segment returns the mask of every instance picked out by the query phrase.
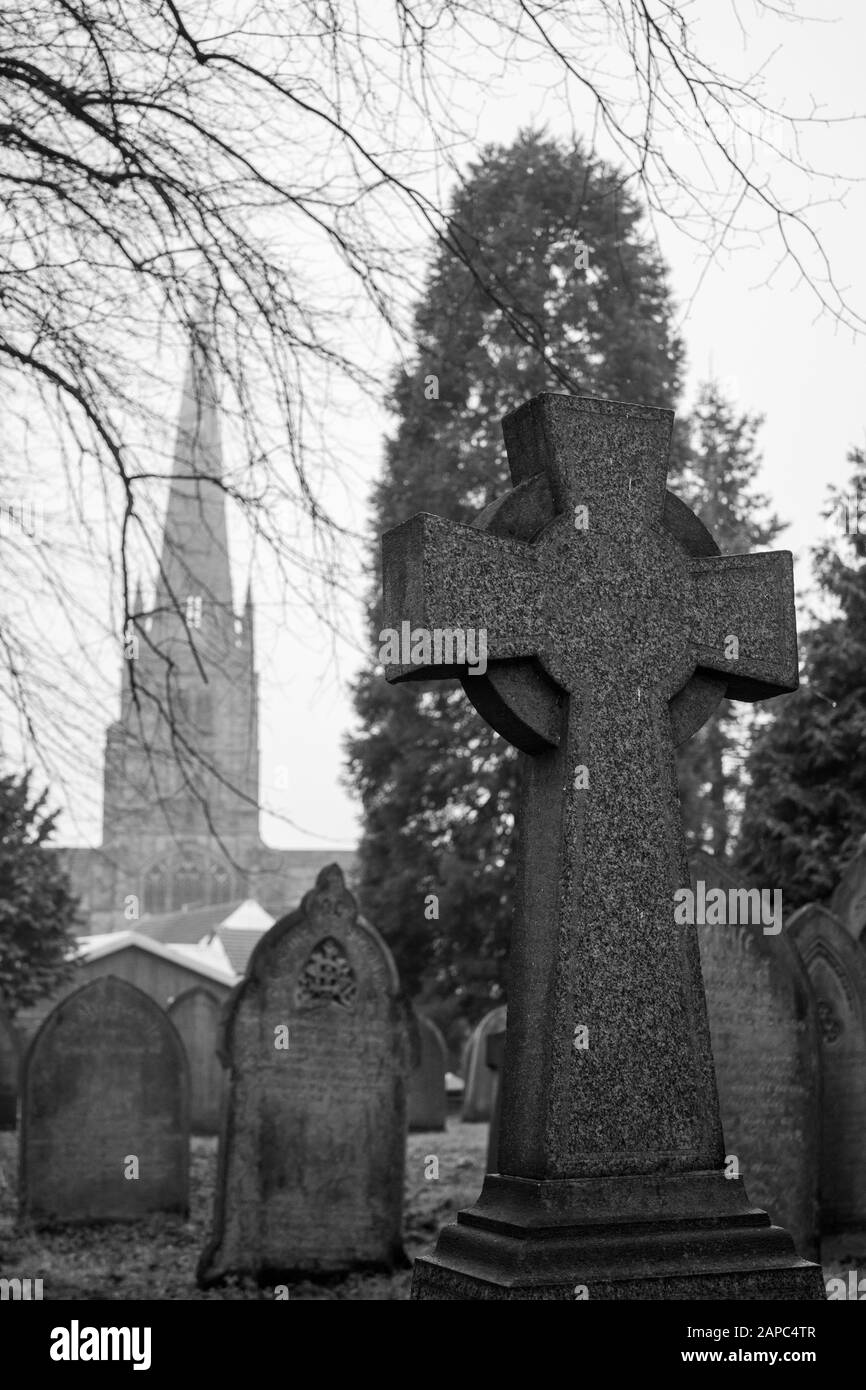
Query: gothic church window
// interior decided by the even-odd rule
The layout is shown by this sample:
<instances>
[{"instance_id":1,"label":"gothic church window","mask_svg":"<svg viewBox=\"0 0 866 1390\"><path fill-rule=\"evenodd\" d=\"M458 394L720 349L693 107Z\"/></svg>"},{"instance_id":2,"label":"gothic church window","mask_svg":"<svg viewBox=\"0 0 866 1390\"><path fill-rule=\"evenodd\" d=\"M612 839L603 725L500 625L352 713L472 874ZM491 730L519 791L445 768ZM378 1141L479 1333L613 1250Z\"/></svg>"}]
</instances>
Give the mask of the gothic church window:
<instances>
[{"instance_id":1,"label":"gothic church window","mask_svg":"<svg viewBox=\"0 0 866 1390\"><path fill-rule=\"evenodd\" d=\"M154 865L148 872L145 878L144 893L144 913L155 914L164 913L167 909L167 887L165 875L162 868Z\"/></svg>"},{"instance_id":2,"label":"gothic church window","mask_svg":"<svg viewBox=\"0 0 866 1390\"><path fill-rule=\"evenodd\" d=\"M181 909L184 905L191 906L200 904L206 900L205 882L201 867L192 861L188 860L178 865L174 872L172 890L172 907L176 910Z\"/></svg>"}]
</instances>

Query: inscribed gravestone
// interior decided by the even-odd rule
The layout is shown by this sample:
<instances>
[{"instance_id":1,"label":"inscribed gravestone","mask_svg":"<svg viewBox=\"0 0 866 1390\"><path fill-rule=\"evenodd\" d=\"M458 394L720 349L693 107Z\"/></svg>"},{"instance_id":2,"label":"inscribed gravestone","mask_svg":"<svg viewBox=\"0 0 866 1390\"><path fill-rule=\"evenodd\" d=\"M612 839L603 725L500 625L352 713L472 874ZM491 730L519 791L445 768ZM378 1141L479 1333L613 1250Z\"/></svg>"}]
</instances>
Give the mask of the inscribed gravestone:
<instances>
[{"instance_id":1,"label":"inscribed gravestone","mask_svg":"<svg viewBox=\"0 0 866 1390\"><path fill-rule=\"evenodd\" d=\"M866 952L834 915L814 903L793 914L788 928L804 961L817 1003L822 1082L822 1135L820 1171L821 1227L823 1235L861 1233L866 1231L866 1047Z\"/></svg>"},{"instance_id":2,"label":"inscribed gravestone","mask_svg":"<svg viewBox=\"0 0 866 1390\"><path fill-rule=\"evenodd\" d=\"M735 1157L751 1203L766 1210L774 1222L789 1231L799 1252L807 1258L818 1258L818 1188L820 1123L818 1050L814 1000L803 966L786 930L766 933L761 922L702 924L697 926L726 1152ZM697 852L689 856L692 890L703 882L705 894L720 888L726 895L742 886L712 856Z\"/></svg>"},{"instance_id":3,"label":"inscribed gravestone","mask_svg":"<svg viewBox=\"0 0 866 1390\"><path fill-rule=\"evenodd\" d=\"M363 920L336 864L324 869L298 910L278 921L255 947L246 976L231 996L224 1014L221 1056L230 1070L230 1089L220 1147L213 1236L199 1263L199 1281L207 1287L232 1274L246 1274L264 1283L295 1275L373 1266L390 1267L403 1261L401 1232L406 1131L405 1076L410 1066L408 1017L391 952L377 932Z\"/></svg>"},{"instance_id":4,"label":"inscribed gravestone","mask_svg":"<svg viewBox=\"0 0 866 1390\"><path fill-rule=\"evenodd\" d=\"M756 701L797 688L797 660L791 554L722 556L706 529L665 487L673 415L657 409L544 394L503 421L513 488L468 526L420 514L383 537L384 606L381 656L389 680L457 677L485 720L524 753L498 1175L487 1175L479 1204L441 1232L435 1254L414 1264L413 1298L573 1298L575 1284L585 1284L594 1298L824 1298L820 1271L796 1257L790 1237L752 1209L739 1181L727 1178L696 932L674 922L674 895L689 882L672 747L698 730L725 696ZM464 653L484 633L488 668L473 675ZM455 656L454 634L464 634L463 660Z\"/></svg>"},{"instance_id":5,"label":"inscribed gravestone","mask_svg":"<svg viewBox=\"0 0 866 1390\"><path fill-rule=\"evenodd\" d=\"M189 1154L187 1062L181 1039L163 1011L148 995L126 982L107 975L67 995L43 1021L27 1052L22 1075L21 1213L43 1223L134 1219L156 1211L187 1214Z\"/></svg>"},{"instance_id":6,"label":"inscribed gravestone","mask_svg":"<svg viewBox=\"0 0 866 1390\"><path fill-rule=\"evenodd\" d=\"M445 1075L447 1068L447 1050L441 1032L432 1021L416 1011L415 1015L420 1037L420 1063L411 1073L408 1094L408 1123L410 1132L439 1131L446 1128L447 1102Z\"/></svg>"},{"instance_id":7,"label":"inscribed gravestone","mask_svg":"<svg viewBox=\"0 0 866 1390\"><path fill-rule=\"evenodd\" d=\"M174 999L167 1011L183 1042L189 1063L190 1083L190 1127L194 1134L213 1134L219 1131L222 1101L225 1088L225 1074L217 1053L221 1006L210 992L200 987L195 987Z\"/></svg>"},{"instance_id":8,"label":"inscribed gravestone","mask_svg":"<svg viewBox=\"0 0 866 1390\"><path fill-rule=\"evenodd\" d=\"M16 1125L19 1065L19 1044L17 1035L8 1012L2 1000L0 1000L0 1130L14 1130Z\"/></svg>"},{"instance_id":9,"label":"inscribed gravestone","mask_svg":"<svg viewBox=\"0 0 866 1390\"><path fill-rule=\"evenodd\" d=\"M464 1122L474 1123L488 1121L492 1119L496 1076L487 1065L486 1046L488 1036L492 1033L503 1031L506 1025L507 1007L503 1005L490 1010L480 1021L473 1032L468 1044L465 1069L465 1086L461 1116Z\"/></svg>"}]
</instances>

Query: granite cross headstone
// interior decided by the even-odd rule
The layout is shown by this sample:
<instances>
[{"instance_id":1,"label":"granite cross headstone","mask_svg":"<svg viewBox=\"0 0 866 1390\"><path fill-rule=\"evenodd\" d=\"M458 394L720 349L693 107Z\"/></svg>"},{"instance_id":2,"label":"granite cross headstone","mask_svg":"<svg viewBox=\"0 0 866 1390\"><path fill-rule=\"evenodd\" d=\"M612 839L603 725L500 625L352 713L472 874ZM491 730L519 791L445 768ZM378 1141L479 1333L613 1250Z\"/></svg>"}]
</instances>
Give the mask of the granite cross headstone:
<instances>
[{"instance_id":1,"label":"granite cross headstone","mask_svg":"<svg viewBox=\"0 0 866 1390\"><path fill-rule=\"evenodd\" d=\"M502 422L514 488L469 526L421 513L383 538L384 632L423 635L385 674L391 680L456 676L488 723L524 752L517 891L510 957L509 1007L498 1174L488 1176L478 1205L442 1231L435 1254L415 1263L413 1298L574 1298L577 1286L597 1298L823 1297L820 1270L796 1257L791 1239L750 1206L740 1183L724 1178L724 1153L696 934L674 923L674 892L689 882L672 749L701 725L724 696L752 701L796 689L798 679L791 554L720 555L706 528L665 489L672 412L603 401L542 394ZM430 660L472 632L475 650L486 635L487 671Z\"/></svg>"},{"instance_id":2,"label":"granite cross headstone","mask_svg":"<svg viewBox=\"0 0 866 1390\"><path fill-rule=\"evenodd\" d=\"M361 917L337 864L324 868L297 910L279 920L257 943L244 978L225 1005L220 1054L230 1073L229 1097L220 1142L213 1236L199 1263L198 1282L209 1287L231 1276L250 1276L263 1285L301 1275L373 1267L388 1268L402 1262L402 1214L406 1135L406 1076L411 1068L409 1017L390 950L374 928Z\"/></svg>"},{"instance_id":3,"label":"granite cross headstone","mask_svg":"<svg viewBox=\"0 0 866 1390\"><path fill-rule=\"evenodd\" d=\"M866 1166L863 1143L866 1126L866 951L860 941L853 939L839 919L819 905L809 904L793 915L787 927L804 961L816 999L822 1080L821 1153L820 1173L821 1229L824 1236L858 1236L857 1245L863 1251L866 1228Z\"/></svg>"},{"instance_id":4,"label":"granite cross headstone","mask_svg":"<svg viewBox=\"0 0 866 1390\"><path fill-rule=\"evenodd\" d=\"M189 1142L187 1061L182 1042L162 1008L144 992L117 977L104 976L64 997L42 1023L27 1052L22 1075L20 1190L21 1213L39 1223L130 1220L156 1212L187 1213L188 1202Z\"/></svg>"},{"instance_id":5,"label":"granite cross headstone","mask_svg":"<svg viewBox=\"0 0 866 1390\"><path fill-rule=\"evenodd\" d=\"M487 1171L493 1173L498 1171L499 1135L501 1120L502 1072L504 1065L506 1034L504 1026L500 1031L492 1032L487 1036L486 1051L487 1066L494 1073L494 1084L493 1105L489 1129L487 1155Z\"/></svg>"}]
</instances>

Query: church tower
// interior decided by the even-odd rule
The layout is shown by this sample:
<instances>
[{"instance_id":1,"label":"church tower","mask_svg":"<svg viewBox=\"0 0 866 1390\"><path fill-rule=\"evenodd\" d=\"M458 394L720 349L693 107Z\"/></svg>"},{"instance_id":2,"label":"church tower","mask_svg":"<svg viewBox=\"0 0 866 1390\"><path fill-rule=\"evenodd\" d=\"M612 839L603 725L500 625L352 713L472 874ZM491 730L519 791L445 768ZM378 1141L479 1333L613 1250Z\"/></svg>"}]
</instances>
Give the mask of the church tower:
<instances>
[{"instance_id":1,"label":"church tower","mask_svg":"<svg viewBox=\"0 0 866 1390\"><path fill-rule=\"evenodd\" d=\"M184 383L170 489L153 600L147 609L139 589L124 648L120 719L107 732L104 777L103 852L127 863L133 846L147 913L230 900L246 888L240 866L262 847L258 827L258 709L254 665L252 589L248 589L243 614L235 614L230 571L216 382L205 335L199 327L194 331Z\"/></svg>"}]
</instances>

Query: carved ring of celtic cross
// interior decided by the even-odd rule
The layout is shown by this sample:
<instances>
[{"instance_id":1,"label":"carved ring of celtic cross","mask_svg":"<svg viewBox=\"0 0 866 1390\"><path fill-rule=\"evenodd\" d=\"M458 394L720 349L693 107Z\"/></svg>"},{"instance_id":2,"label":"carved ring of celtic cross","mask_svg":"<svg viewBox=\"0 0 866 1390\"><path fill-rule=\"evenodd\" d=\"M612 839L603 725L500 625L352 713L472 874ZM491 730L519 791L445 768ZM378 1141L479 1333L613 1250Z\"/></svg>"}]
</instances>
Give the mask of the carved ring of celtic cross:
<instances>
[{"instance_id":1,"label":"carved ring of celtic cross","mask_svg":"<svg viewBox=\"0 0 866 1390\"><path fill-rule=\"evenodd\" d=\"M603 416L609 410L666 420L669 433L673 413L544 395L506 416L502 423L514 487L488 506L469 527L506 542L527 545L540 560L546 554L558 571L563 598L558 607L532 593L532 579L501 571L495 603L501 615L513 584L512 613L528 602L537 608L537 653L496 657L495 644L484 675L460 667L435 673L457 675L470 701L493 728L515 746L532 755L561 744L565 701L582 683L581 633L592 643L626 640L635 658L627 661L640 700L644 669L646 695L659 683L667 689L673 743L683 743L704 724L724 697L753 700L796 688L796 648L792 612L782 620L783 598L792 583L777 566L790 567L790 556L723 557L706 527L682 501L661 485L658 521L652 522L651 488L645 462L635 459L619 528L603 517L603 533L588 550L575 542L575 520L570 513L582 464L563 464L560 444L549 439L547 421L575 410ZM774 604L785 651L782 666L758 659L754 671L721 653L722 629L714 634L709 646L700 622L690 635L691 620L697 616L689 596L691 580L680 559L718 559L721 565L746 563L756 577L760 571L751 562L767 561L781 581ZM452 598L460 581L445 574L436 588L449 622L459 621ZM614 682L623 671L622 658L611 648L609 660L597 649L596 674L607 671ZM435 672L429 667L393 670L388 679L429 679ZM394 593L403 593L405 570L398 554L394 560ZM613 570L621 573L633 563L628 582L609 582ZM622 482L621 461L611 461L611 483ZM446 531L452 524L428 517L429 525ZM642 543L635 547L635 525L644 527ZM640 652L653 653L643 668ZM649 470L667 466L660 457ZM420 592L427 592L427 582L422 576Z\"/></svg>"},{"instance_id":2,"label":"carved ring of celtic cross","mask_svg":"<svg viewBox=\"0 0 866 1390\"><path fill-rule=\"evenodd\" d=\"M562 702L566 695L535 658L511 660L490 660L485 676L462 676L463 689L479 713L501 735L524 752L535 753L559 743L562 731ZM539 473L492 502L471 524L493 534L531 542L558 516L547 473ZM726 695L728 681L723 677L696 670L669 704L674 744L684 743L706 722ZM698 517L674 494L666 489L662 524L691 556L719 556L719 547Z\"/></svg>"}]
</instances>

